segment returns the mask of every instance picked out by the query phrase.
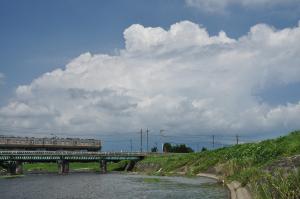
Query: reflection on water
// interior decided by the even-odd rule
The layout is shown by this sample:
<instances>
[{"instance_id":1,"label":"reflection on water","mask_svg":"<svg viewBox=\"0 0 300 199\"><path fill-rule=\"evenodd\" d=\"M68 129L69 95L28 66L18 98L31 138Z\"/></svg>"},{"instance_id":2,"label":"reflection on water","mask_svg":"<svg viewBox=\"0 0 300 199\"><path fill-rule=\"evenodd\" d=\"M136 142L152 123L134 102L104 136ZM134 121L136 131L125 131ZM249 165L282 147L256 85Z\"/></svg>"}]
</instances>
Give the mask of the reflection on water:
<instances>
[{"instance_id":1,"label":"reflection on water","mask_svg":"<svg viewBox=\"0 0 300 199\"><path fill-rule=\"evenodd\" d=\"M134 199L147 198L162 199L166 198L171 199L195 198L204 199L217 199L228 198L228 192L226 188L221 185L216 183L214 179L202 178L166 177L154 177L138 175L106 174L104 175L92 173L76 173L63 176L53 174L45 175L28 175L23 178L7 179L0 179L0 199L18 199L22 198L31 199L88 199L96 199L100 198L109 199L117 199L122 198Z\"/></svg>"}]
</instances>

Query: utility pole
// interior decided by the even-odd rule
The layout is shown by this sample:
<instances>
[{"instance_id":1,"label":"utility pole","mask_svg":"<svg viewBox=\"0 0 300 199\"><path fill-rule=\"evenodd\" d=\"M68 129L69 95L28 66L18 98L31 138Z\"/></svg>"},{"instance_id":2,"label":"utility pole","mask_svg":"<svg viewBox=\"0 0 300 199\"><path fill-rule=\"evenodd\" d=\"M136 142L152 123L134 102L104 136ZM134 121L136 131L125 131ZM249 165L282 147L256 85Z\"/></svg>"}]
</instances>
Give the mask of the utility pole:
<instances>
[{"instance_id":1,"label":"utility pole","mask_svg":"<svg viewBox=\"0 0 300 199\"><path fill-rule=\"evenodd\" d=\"M236 135L236 143L238 146L239 142L239 135Z\"/></svg>"},{"instance_id":2,"label":"utility pole","mask_svg":"<svg viewBox=\"0 0 300 199\"><path fill-rule=\"evenodd\" d=\"M148 135L149 131L147 127L146 134L147 141L146 139L147 143L147 152L149 152L148 146L149 148L148 143Z\"/></svg>"},{"instance_id":3,"label":"utility pole","mask_svg":"<svg viewBox=\"0 0 300 199\"><path fill-rule=\"evenodd\" d=\"M133 148L132 143L132 139L130 139L130 149L132 153Z\"/></svg>"},{"instance_id":4,"label":"utility pole","mask_svg":"<svg viewBox=\"0 0 300 199\"><path fill-rule=\"evenodd\" d=\"M213 147L214 149L215 147L215 135L212 135L213 143L212 141Z\"/></svg>"},{"instance_id":5,"label":"utility pole","mask_svg":"<svg viewBox=\"0 0 300 199\"><path fill-rule=\"evenodd\" d=\"M140 135L140 152L144 151L143 150L142 141L142 133L143 133L141 128Z\"/></svg>"},{"instance_id":6,"label":"utility pole","mask_svg":"<svg viewBox=\"0 0 300 199\"><path fill-rule=\"evenodd\" d=\"M162 154L164 152L163 147L164 149L164 144L162 140L163 134L161 133L167 130L161 129L160 132L160 136L161 148Z\"/></svg>"}]
</instances>

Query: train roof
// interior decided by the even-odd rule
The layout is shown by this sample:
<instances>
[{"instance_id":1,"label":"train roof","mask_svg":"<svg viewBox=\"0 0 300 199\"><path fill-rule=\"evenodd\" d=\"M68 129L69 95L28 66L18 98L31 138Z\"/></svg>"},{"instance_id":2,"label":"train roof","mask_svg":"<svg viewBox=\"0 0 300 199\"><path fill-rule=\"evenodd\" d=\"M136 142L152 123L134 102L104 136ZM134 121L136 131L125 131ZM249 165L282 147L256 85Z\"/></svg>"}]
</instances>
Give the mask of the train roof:
<instances>
[{"instance_id":1,"label":"train roof","mask_svg":"<svg viewBox=\"0 0 300 199\"><path fill-rule=\"evenodd\" d=\"M79 138L72 138L66 137L68 138L56 137L30 137L24 136L26 137L21 136L17 136L5 135L0 135L0 138L16 138L25 139L23 138L28 139L51 139L66 140L83 140L96 141L100 141L99 139L95 139L87 138L89 139Z\"/></svg>"}]
</instances>

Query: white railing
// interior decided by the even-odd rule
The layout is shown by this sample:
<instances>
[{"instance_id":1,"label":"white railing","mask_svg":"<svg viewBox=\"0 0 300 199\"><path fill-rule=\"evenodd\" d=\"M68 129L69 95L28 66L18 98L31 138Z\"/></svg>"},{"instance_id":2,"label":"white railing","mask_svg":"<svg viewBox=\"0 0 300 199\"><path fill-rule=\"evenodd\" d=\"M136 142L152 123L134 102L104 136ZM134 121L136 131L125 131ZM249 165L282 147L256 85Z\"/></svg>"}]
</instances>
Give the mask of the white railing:
<instances>
[{"instance_id":1,"label":"white railing","mask_svg":"<svg viewBox=\"0 0 300 199\"><path fill-rule=\"evenodd\" d=\"M132 152L90 152L72 151L0 151L0 156L3 155L45 155L75 155L86 156L84 155L91 156L145 156L149 154L150 153Z\"/></svg>"}]
</instances>

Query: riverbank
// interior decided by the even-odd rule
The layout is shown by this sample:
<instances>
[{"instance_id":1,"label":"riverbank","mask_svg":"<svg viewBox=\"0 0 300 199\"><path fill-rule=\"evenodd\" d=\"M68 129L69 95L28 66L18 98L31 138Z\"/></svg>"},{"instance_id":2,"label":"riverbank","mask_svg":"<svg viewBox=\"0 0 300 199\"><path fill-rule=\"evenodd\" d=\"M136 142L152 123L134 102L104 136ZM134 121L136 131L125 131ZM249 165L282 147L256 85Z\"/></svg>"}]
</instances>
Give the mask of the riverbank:
<instances>
[{"instance_id":1,"label":"riverbank","mask_svg":"<svg viewBox=\"0 0 300 199\"><path fill-rule=\"evenodd\" d=\"M245 198L245 192L249 190L254 198L300 198L300 174L299 170L300 166L300 131L293 132L286 136L271 140L266 140L258 143L242 144L210 151L196 153L182 154L162 154L148 156L143 160L138 162L135 166L133 171L149 175L168 176L182 175L185 176L196 176L205 173L206 177L211 177L215 176L222 182L226 183L231 191L235 191L235 195L241 195ZM57 172L57 164L53 163L39 163L35 164L24 164L24 169L25 173L29 172ZM99 172L99 163L70 163L70 172ZM128 161L120 161L119 163L108 163L108 171L124 171Z\"/></svg>"},{"instance_id":2,"label":"riverbank","mask_svg":"<svg viewBox=\"0 0 300 199\"><path fill-rule=\"evenodd\" d=\"M204 173L200 173L196 175L200 177L205 177L214 179L224 184L226 184L227 187L230 192L230 198L233 199L251 199L253 198L251 194L248 189L240 185L242 184L236 181L233 181L229 183L225 183L225 181L221 178L220 177L213 174Z\"/></svg>"},{"instance_id":3,"label":"riverbank","mask_svg":"<svg viewBox=\"0 0 300 199\"><path fill-rule=\"evenodd\" d=\"M299 170L300 164L300 132L298 131L277 139L263 141L258 143L242 144L210 151L198 153L182 154L167 154L162 156L158 155L149 156L136 164L135 171L145 173L149 175L179 175L195 176L200 173L204 173L218 176L219 179L230 185L240 193L244 193L245 189L251 191L253 198L300 198L300 174Z\"/></svg>"}]
</instances>

